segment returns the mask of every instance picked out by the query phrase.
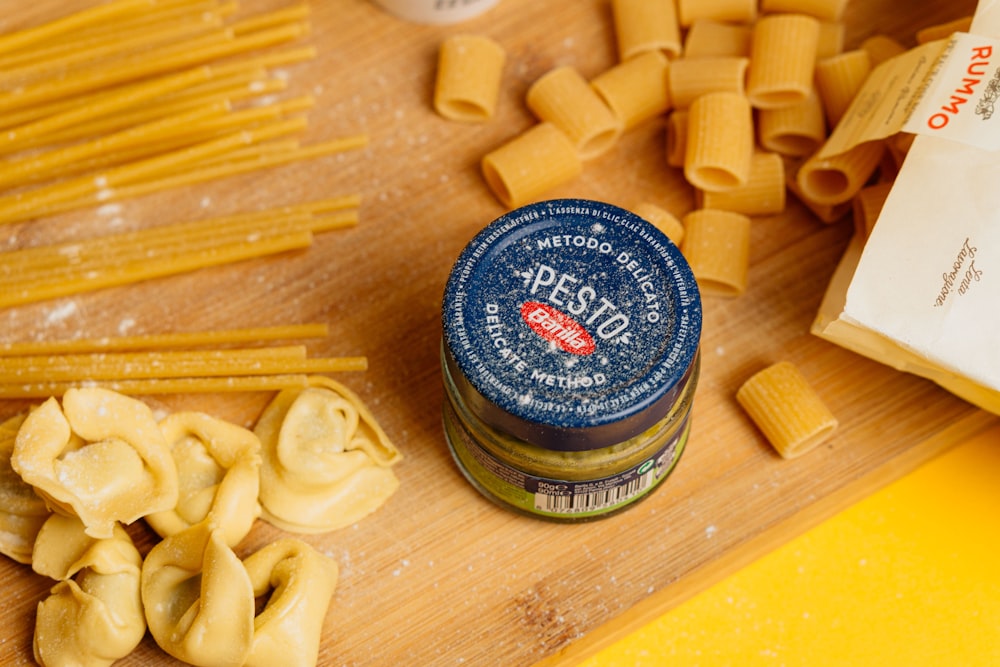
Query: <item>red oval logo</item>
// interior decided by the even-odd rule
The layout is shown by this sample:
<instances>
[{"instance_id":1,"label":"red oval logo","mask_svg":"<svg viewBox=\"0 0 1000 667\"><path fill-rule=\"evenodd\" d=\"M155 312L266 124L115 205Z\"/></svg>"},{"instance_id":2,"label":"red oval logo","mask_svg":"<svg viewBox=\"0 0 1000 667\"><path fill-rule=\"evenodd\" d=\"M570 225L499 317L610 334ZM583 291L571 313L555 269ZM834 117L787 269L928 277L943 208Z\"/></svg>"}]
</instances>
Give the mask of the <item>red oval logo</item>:
<instances>
[{"instance_id":1,"label":"red oval logo","mask_svg":"<svg viewBox=\"0 0 1000 667\"><path fill-rule=\"evenodd\" d=\"M554 343L561 349L570 353L583 356L595 352L595 343L593 339L583 327L571 317L558 310L546 304L535 302L526 302L521 306L521 317L531 329L545 339Z\"/></svg>"}]
</instances>

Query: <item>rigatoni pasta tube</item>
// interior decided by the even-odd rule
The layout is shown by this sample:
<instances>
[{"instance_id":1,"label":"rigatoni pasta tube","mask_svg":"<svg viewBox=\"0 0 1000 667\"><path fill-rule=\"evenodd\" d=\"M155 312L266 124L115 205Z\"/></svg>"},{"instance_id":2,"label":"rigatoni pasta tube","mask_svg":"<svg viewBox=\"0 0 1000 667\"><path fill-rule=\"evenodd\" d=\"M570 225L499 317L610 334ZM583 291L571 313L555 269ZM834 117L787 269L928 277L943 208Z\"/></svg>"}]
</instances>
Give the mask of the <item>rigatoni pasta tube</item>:
<instances>
[{"instance_id":1,"label":"rigatoni pasta tube","mask_svg":"<svg viewBox=\"0 0 1000 667\"><path fill-rule=\"evenodd\" d=\"M846 25L842 23L836 22L820 21L816 56L817 60L824 58L833 56L843 52L846 36Z\"/></svg>"},{"instance_id":2,"label":"rigatoni pasta tube","mask_svg":"<svg viewBox=\"0 0 1000 667\"><path fill-rule=\"evenodd\" d=\"M667 73L669 62L664 54L657 50L640 54L605 71L592 79L590 83L593 88L621 122L625 131L650 118L666 113L670 107Z\"/></svg>"},{"instance_id":3,"label":"rigatoni pasta tube","mask_svg":"<svg viewBox=\"0 0 1000 667\"><path fill-rule=\"evenodd\" d=\"M781 457L791 459L806 453L826 441L837 428L838 422L820 397L794 364L784 361L772 365L750 377L738 390L736 399Z\"/></svg>"},{"instance_id":4,"label":"rigatoni pasta tube","mask_svg":"<svg viewBox=\"0 0 1000 667\"><path fill-rule=\"evenodd\" d=\"M823 144L827 137L827 125L822 103L815 89L804 101L791 106L775 109L761 109L757 115L757 124L758 136L761 146L768 150L792 157L806 157L813 154Z\"/></svg>"},{"instance_id":5,"label":"rigatoni pasta tube","mask_svg":"<svg viewBox=\"0 0 1000 667\"><path fill-rule=\"evenodd\" d=\"M631 209L635 214L654 225L679 247L684 239L684 226L672 213L657 205L647 201L641 201Z\"/></svg>"},{"instance_id":6,"label":"rigatoni pasta tube","mask_svg":"<svg viewBox=\"0 0 1000 667\"><path fill-rule=\"evenodd\" d=\"M877 34L865 39L861 44L860 48L868 52L872 68L876 67L883 62L905 52L906 48L896 40L886 35Z\"/></svg>"},{"instance_id":7,"label":"rigatoni pasta tube","mask_svg":"<svg viewBox=\"0 0 1000 667\"><path fill-rule=\"evenodd\" d=\"M824 21L837 22L841 19L848 0L760 0L760 11L767 13L795 13L808 15Z\"/></svg>"},{"instance_id":8,"label":"rigatoni pasta tube","mask_svg":"<svg viewBox=\"0 0 1000 667\"><path fill-rule=\"evenodd\" d=\"M677 57L681 51L681 38L676 8L674 0L612 0L612 8L614 25L620 61L625 61L647 51L659 51L671 58Z\"/></svg>"},{"instance_id":9,"label":"rigatoni pasta tube","mask_svg":"<svg viewBox=\"0 0 1000 667\"><path fill-rule=\"evenodd\" d=\"M700 209L684 215L683 224L685 231L682 247L682 251L689 264L702 293L733 298L743 293L747 286L749 263L750 229L751 221L747 216L737 213L713 209Z\"/></svg>"},{"instance_id":10,"label":"rigatoni pasta tube","mask_svg":"<svg viewBox=\"0 0 1000 667\"><path fill-rule=\"evenodd\" d=\"M745 91L746 74L749 63L749 59L738 57L720 57L716 58L679 59L672 61L668 71L668 84L672 107L680 109L687 108L696 99L705 94L716 92L727 92L743 95Z\"/></svg>"},{"instance_id":11,"label":"rigatoni pasta tube","mask_svg":"<svg viewBox=\"0 0 1000 667\"><path fill-rule=\"evenodd\" d=\"M915 36L917 44L923 44L945 38L949 37L955 32L968 32L972 23L972 16L966 16L951 21L926 27L918 31Z\"/></svg>"},{"instance_id":12,"label":"rigatoni pasta tube","mask_svg":"<svg viewBox=\"0 0 1000 667\"><path fill-rule=\"evenodd\" d=\"M731 189L745 185L748 179L754 148L754 132L751 108L745 96L732 93L712 93L698 97L689 109L684 166L684 174L689 183L702 190L715 191Z\"/></svg>"},{"instance_id":13,"label":"rigatoni pasta tube","mask_svg":"<svg viewBox=\"0 0 1000 667\"><path fill-rule=\"evenodd\" d=\"M576 149L581 159L593 158L611 148L623 130L622 123L578 71L571 66L561 66L549 71L534 82L527 92L526 99L527 106L541 121L550 123L564 133Z\"/></svg>"},{"instance_id":14,"label":"rigatoni pasta tube","mask_svg":"<svg viewBox=\"0 0 1000 667\"><path fill-rule=\"evenodd\" d=\"M892 182L881 182L862 188L852 200L852 207L855 226L855 233L861 238L867 238L871 233L892 188Z\"/></svg>"},{"instance_id":15,"label":"rigatoni pasta tube","mask_svg":"<svg viewBox=\"0 0 1000 667\"><path fill-rule=\"evenodd\" d=\"M479 122L487 120L493 116L497 104L505 58L505 50L492 39L477 35L454 35L443 42L440 48L434 98L434 108L443 117L455 120Z\"/></svg>"},{"instance_id":16,"label":"rigatoni pasta tube","mask_svg":"<svg viewBox=\"0 0 1000 667\"><path fill-rule=\"evenodd\" d=\"M830 126L834 127L839 122L861 88L871 71L872 67L870 57L865 49L855 49L817 62L815 70L815 84L824 108L825 115Z\"/></svg>"},{"instance_id":17,"label":"rigatoni pasta tube","mask_svg":"<svg viewBox=\"0 0 1000 667\"><path fill-rule=\"evenodd\" d=\"M698 191L699 203L700 207L735 212L750 216L776 215L785 209L786 193L784 163L780 155L768 152L756 152L753 157L748 182L742 187L721 192Z\"/></svg>"},{"instance_id":18,"label":"rigatoni pasta tube","mask_svg":"<svg viewBox=\"0 0 1000 667\"><path fill-rule=\"evenodd\" d=\"M684 166L685 154L686 153L688 120L689 114L688 110L673 110L667 117L665 140L666 161L668 166L680 168Z\"/></svg>"},{"instance_id":19,"label":"rigatoni pasta tube","mask_svg":"<svg viewBox=\"0 0 1000 667\"><path fill-rule=\"evenodd\" d=\"M899 132L885 139L887 152L891 155L895 169L898 173L915 139L916 135L912 133Z\"/></svg>"},{"instance_id":20,"label":"rigatoni pasta tube","mask_svg":"<svg viewBox=\"0 0 1000 667\"><path fill-rule=\"evenodd\" d=\"M757 18L758 5L756 0L678 0L678 14L681 25L686 28L699 19L707 19L725 22L748 24L752 24Z\"/></svg>"},{"instance_id":21,"label":"rigatoni pasta tube","mask_svg":"<svg viewBox=\"0 0 1000 667\"><path fill-rule=\"evenodd\" d=\"M482 159L481 167L485 180L499 201L510 208L515 208L531 201L548 190L571 180L582 173L582 165L575 146L560 130L550 123L539 123L488 154Z\"/></svg>"},{"instance_id":22,"label":"rigatoni pasta tube","mask_svg":"<svg viewBox=\"0 0 1000 667\"><path fill-rule=\"evenodd\" d=\"M796 182L802 193L812 201L819 204L834 205L849 202L871 177L881 162L884 150L884 141L869 141L857 145L843 153L825 158L821 158L815 155L806 160L799 169L796 175Z\"/></svg>"},{"instance_id":23,"label":"rigatoni pasta tube","mask_svg":"<svg viewBox=\"0 0 1000 667\"><path fill-rule=\"evenodd\" d=\"M692 24L685 37L683 57L689 59L712 57L736 57L749 58L751 45L752 26L744 24L736 24L706 19L699 19Z\"/></svg>"},{"instance_id":24,"label":"rigatoni pasta tube","mask_svg":"<svg viewBox=\"0 0 1000 667\"><path fill-rule=\"evenodd\" d=\"M796 179L801 163L796 164L786 164L786 184L788 191L794 195L797 199L811 211L816 218L825 223L829 224L839 221L852 211L852 204L850 200L836 204L827 204L814 201L805 193L801 190Z\"/></svg>"},{"instance_id":25,"label":"rigatoni pasta tube","mask_svg":"<svg viewBox=\"0 0 1000 667\"><path fill-rule=\"evenodd\" d=\"M762 17L754 26L750 63L746 86L747 95L755 108L777 108L801 102L807 97L812 86L819 34L819 22L813 17L795 14L779 14Z\"/></svg>"}]
</instances>

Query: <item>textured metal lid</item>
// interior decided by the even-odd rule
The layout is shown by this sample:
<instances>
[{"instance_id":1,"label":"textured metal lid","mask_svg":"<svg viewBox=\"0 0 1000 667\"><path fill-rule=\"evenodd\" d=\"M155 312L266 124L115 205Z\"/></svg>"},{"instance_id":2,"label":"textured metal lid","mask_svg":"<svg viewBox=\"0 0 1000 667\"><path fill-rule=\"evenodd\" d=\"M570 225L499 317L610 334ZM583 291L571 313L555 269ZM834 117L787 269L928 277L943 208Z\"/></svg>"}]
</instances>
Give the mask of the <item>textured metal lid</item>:
<instances>
[{"instance_id":1,"label":"textured metal lid","mask_svg":"<svg viewBox=\"0 0 1000 667\"><path fill-rule=\"evenodd\" d=\"M577 452L609 446L636 436L665 418L682 392L697 354L702 322L701 302L694 276L677 247L652 225L626 210L601 202L570 199L539 202L512 211L487 226L467 245L455 264L446 287L443 306L444 353L448 375L471 412L491 426L540 447Z\"/></svg>"}]
</instances>

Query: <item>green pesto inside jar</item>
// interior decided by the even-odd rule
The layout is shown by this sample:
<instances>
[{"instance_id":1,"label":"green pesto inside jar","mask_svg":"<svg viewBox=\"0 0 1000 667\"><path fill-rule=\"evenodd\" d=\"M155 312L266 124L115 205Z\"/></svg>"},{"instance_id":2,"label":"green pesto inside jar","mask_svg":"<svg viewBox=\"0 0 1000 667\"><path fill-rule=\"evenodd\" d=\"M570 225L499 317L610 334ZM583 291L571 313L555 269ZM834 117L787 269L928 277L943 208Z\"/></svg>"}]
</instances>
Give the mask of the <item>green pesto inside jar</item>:
<instances>
[{"instance_id":1,"label":"green pesto inside jar","mask_svg":"<svg viewBox=\"0 0 1000 667\"><path fill-rule=\"evenodd\" d=\"M645 220L614 206L585 200L553 200L515 210L486 227L463 251L448 280L443 307L442 372L447 399L443 407L445 435L457 465L476 489L502 506L530 515L565 521L587 520L615 513L649 494L670 474L687 444L692 403L697 384L701 305L694 277L676 246Z\"/></svg>"},{"instance_id":2,"label":"green pesto inside jar","mask_svg":"<svg viewBox=\"0 0 1000 667\"><path fill-rule=\"evenodd\" d=\"M456 394L444 361L447 392L443 420L446 438L453 456L467 480L486 497L503 506L520 513L564 521L586 520L610 515L630 506L656 488L672 472L685 448L690 430L690 413L698 377L697 360L686 388L674 409L660 422L630 439L604 448L581 451L564 451L541 448L492 428L473 416Z\"/></svg>"}]
</instances>

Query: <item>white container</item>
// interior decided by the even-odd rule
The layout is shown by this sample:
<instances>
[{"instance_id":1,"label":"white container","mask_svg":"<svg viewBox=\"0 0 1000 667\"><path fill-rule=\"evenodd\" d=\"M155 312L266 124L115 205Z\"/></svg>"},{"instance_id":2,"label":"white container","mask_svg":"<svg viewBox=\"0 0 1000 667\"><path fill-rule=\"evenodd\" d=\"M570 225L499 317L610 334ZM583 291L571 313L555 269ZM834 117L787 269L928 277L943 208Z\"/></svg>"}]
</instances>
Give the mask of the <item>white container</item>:
<instances>
[{"instance_id":1,"label":"white container","mask_svg":"<svg viewBox=\"0 0 1000 667\"><path fill-rule=\"evenodd\" d=\"M408 21L425 24L443 24L456 23L471 18L484 12L497 4L500 0L373 0L376 4L398 17Z\"/></svg>"}]
</instances>

